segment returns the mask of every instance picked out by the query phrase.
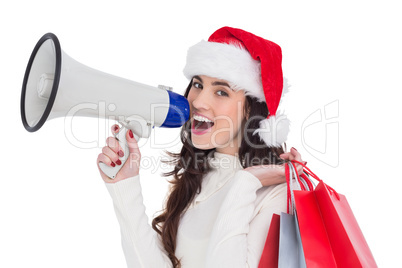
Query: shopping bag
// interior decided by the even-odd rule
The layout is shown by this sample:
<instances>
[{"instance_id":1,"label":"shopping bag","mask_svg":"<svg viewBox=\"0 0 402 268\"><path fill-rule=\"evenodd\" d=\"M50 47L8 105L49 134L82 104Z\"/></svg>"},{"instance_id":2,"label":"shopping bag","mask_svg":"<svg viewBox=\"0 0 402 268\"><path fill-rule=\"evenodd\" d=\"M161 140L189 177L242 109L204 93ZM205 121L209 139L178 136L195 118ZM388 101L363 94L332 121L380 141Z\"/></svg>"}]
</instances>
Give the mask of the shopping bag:
<instances>
[{"instance_id":1,"label":"shopping bag","mask_svg":"<svg viewBox=\"0 0 402 268\"><path fill-rule=\"evenodd\" d=\"M302 244L301 240L297 220L297 216L285 213L281 213L280 222L280 233L279 246L278 267L283 268L305 268L306 264L303 252Z\"/></svg>"},{"instance_id":2,"label":"shopping bag","mask_svg":"<svg viewBox=\"0 0 402 268\"><path fill-rule=\"evenodd\" d=\"M281 215L274 214L272 217L271 223L261 258L259 264L258 268L273 268L282 267L299 268L306 267L305 264L300 235L298 228L297 218L294 213L293 182L296 177L296 173L290 163L285 166L287 185L287 190L288 202L287 213L281 213ZM303 179L295 181L296 184L295 189L304 189L309 188L310 183L306 183ZM303 184L302 187L299 182Z\"/></svg>"},{"instance_id":3,"label":"shopping bag","mask_svg":"<svg viewBox=\"0 0 402 268\"><path fill-rule=\"evenodd\" d=\"M273 214L266 241L265 243L263 252L260 260L258 268L277 268L278 266L279 243L279 237L280 219L280 215L276 214Z\"/></svg>"},{"instance_id":4,"label":"shopping bag","mask_svg":"<svg viewBox=\"0 0 402 268\"><path fill-rule=\"evenodd\" d=\"M283 268L305 268L306 266L298 224L295 208L293 189L302 189L306 190L298 176L294 166L290 163L284 167L285 169L288 191L288 206L287 213L281 213L280 222L279 250L278 263L278 267Z\"/></svg>"},{"instance_id":5,"label":"shopping bag","mask_svg":"<svg viewBox=\"0 0 402 268\"><path fill-rule=\"evenodd\" d=\"M303 249L307 267L340 267L344 268L369 267L377 267L374 258L362 233L351 209L344 195L339 194L332 188L327 185L312 172L308 168L304 166L304 171L319 181L319 183L313 191L293 191ZM296 161L291 161L294 163L304 164Z\"/></svg>"},{"instance_id":6,"label":"shopping bag","mask_svg":"<svg viewBox=\"0 0 402 268\"><path fill-rule=\"evenodd\" d=\"M337 266L332 250L325 226L324 222L322 221L319 207L315 199L314 192L306 191L294 191L295 200L298 218L299 228L302 239L302 243L307 267L321 267L336 268Z\"/></svg>"}]
</instances>

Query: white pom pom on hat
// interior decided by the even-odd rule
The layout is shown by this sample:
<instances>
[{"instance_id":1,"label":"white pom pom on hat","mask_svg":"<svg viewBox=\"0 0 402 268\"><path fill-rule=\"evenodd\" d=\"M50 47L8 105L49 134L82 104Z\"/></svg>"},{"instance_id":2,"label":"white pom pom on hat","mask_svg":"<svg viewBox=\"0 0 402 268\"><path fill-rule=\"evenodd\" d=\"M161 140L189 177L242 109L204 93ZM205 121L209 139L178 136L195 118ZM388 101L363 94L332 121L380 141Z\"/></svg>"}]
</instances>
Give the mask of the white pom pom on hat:
<instances>
[{"instance_id":1,"label":"white pom pom on hat","mask_svg":"<svg viewBox=\"0 0 402 268\"><path fill-rule=\"evenodd\" d=\"M260 101L265 101L269 112L268 117L260 122L260 128L255 130L254 134L258 134L263 141L270 147L280 147L286 140L289 132L290 122L284 114L277 113L278 107L284 90L288 90L286 80L284 88L284 81L281 64L282 60L282 55L280 46L272 42L240 29L228 27L223 27L214 32L207 41L201 41L188 49L186 65L184 69L184 75L190 80L196 75L205 75L226 80L231 83L232 88L245 90L245 94L256 97Z\"/></svg>"}]
</instances>

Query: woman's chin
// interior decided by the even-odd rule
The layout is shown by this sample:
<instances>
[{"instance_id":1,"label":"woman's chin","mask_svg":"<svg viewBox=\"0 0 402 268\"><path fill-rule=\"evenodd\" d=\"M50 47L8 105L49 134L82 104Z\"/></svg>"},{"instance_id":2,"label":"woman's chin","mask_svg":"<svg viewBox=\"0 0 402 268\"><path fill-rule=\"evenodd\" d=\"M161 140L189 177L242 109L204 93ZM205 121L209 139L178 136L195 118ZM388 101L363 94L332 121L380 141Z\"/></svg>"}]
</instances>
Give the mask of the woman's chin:
<instances>
[{"instance_id":1,"label":"woman's chin","mask_svg":"<svg viewBox=\"0 0 402 268\"><path fill-rule=\"evenodd\" d=\"M211 142L209 137L202 137L194 135L191 136L191 140L193 147L194 147L201 150L207 150L215 148Z\"/></svg>"},{"instance_id":2,"label":"woman's chin","mask_svg":"<svg viewBox=\"0 0 402 268\"><path fill-rule=\"evenodd\" d=\"M194 141L192 141L193 146L198 149L202 150L206 150L213 149L216 147L210 144L200 143L198 143Z\"/></svg>"}]
</instances>

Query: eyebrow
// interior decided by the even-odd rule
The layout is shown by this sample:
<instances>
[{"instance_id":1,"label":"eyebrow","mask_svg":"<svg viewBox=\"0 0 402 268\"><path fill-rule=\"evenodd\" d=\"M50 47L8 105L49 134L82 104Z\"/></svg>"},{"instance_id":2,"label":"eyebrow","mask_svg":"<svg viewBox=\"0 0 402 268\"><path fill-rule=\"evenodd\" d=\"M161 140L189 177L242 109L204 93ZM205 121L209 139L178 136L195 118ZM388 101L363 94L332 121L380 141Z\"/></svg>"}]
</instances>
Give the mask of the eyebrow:
<instances>
[{"instance_id":1,"label":"eyebrow","mask_svg":"<svg viewBox=\"0 0 402 268\"><path fill-rule=\"evenodd\" d=\"M215 81L211 84L214 86L225 86L229 88L230 89L231 89L228 83L219 81Z\"/></svg>"},{"instance_id":2,"label":"eyebrow","mask_svg":"<svg viewBox=\"0 0 402 268\"><path fill-rule=\"evenodd\" d=\"M200 77L196 75L196 76L193 77L194 80L194 78L200 81L201 82L203 82L201 78L202 77Z\"/></svg>"},{"instance_id":3,"label":"eyebrow","mask_svg":"<svg viewBox=\"0 0 402 268\"><path fill-rule=\"evenodd\" d=\"M220 81L215 81L211 84L214 86L225 86L229 88L230 90L231 88L228 83ZM198 80L202 83L203 83L203 80L200 78L202 77L200 77L196 75L197 76L192 77Z\"/></svg>"}]
</instances>

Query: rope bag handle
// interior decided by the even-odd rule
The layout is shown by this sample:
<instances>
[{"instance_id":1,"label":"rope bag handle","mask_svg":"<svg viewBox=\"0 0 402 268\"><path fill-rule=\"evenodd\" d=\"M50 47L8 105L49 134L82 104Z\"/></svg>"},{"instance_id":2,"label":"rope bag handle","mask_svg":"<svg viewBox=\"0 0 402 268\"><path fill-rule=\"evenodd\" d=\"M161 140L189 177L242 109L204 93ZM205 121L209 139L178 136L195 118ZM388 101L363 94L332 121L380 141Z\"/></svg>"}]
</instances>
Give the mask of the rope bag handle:
<instances>
[{"instance_id":1,"label":"rope bag handle","mask_svg":"<svg viewBox=\"0 0 402 268\"><path fill-rule=\"evenodd\" d=\"M290 183L291 185L290 170L289 165L292 165L293 172L294 172L299 184L302 191L313 191L315 187L309 177L310 176L319 182L322 182L325 187L327 188L330 193L330 194L334 194L337 199L340 200L340 197L338 193L333 188L326 184L313 172L303 163L299 161L295 160L291 160L285 165L285 169L286 181L288 185L287 194L288 194L287 199L288 203L287 207L288 213L292 205ZM303 174L299 175L296 167L296 164L302 165L303 169Z\"/></svg>"}]
</instances>

